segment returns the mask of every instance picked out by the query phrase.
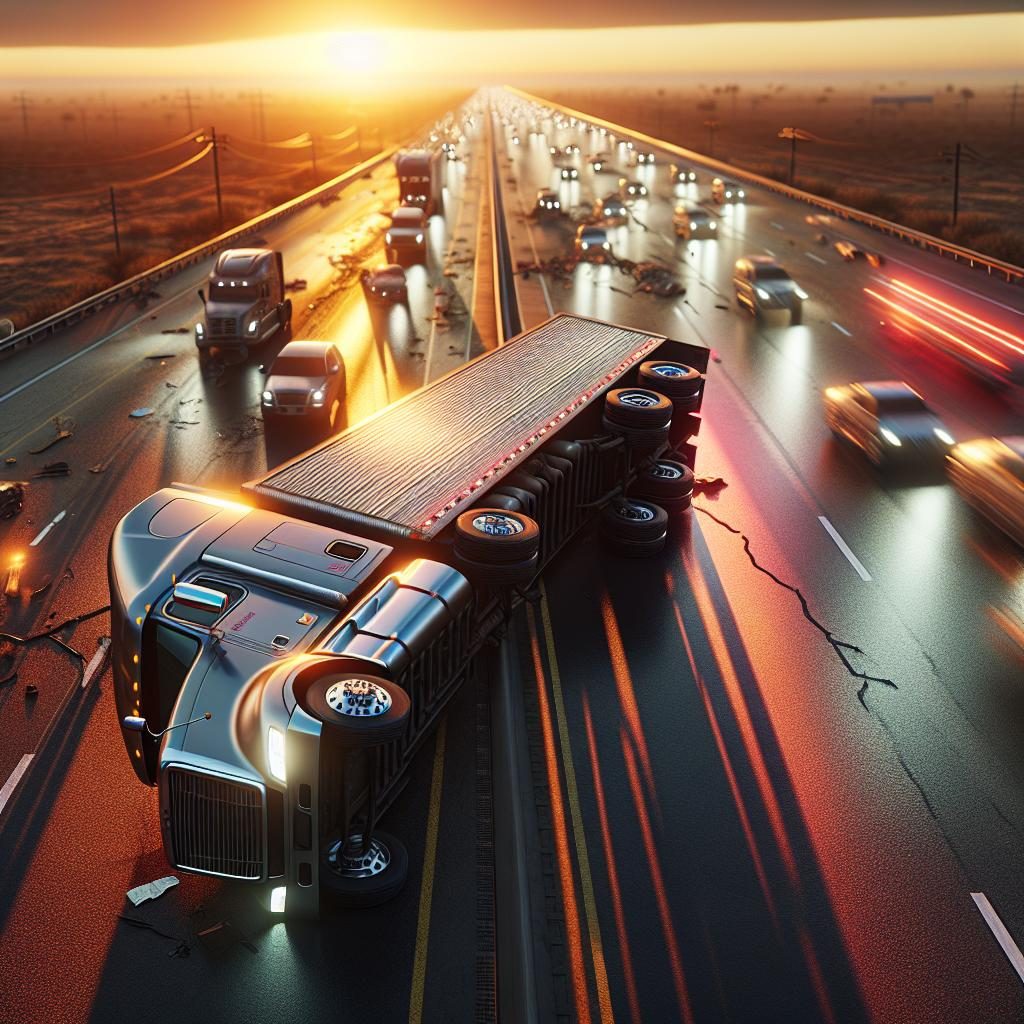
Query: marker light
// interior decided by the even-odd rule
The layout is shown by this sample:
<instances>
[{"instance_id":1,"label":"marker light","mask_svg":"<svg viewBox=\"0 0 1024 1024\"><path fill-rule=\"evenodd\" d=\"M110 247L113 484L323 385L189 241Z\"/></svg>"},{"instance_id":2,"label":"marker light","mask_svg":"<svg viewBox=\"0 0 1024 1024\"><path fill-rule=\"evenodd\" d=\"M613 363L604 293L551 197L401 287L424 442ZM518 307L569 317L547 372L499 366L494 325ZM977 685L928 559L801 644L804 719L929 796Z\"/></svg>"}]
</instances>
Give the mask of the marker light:
<instances>
[{"instance_id":1,"label":"marker light","mask_svg":"<svg viewBox=\"0 0 1024 1024\"><path fill-rule=\"evenodd\" d=\"M265 390L262 394L262 399L263 403L269 405L273 403L273 395L271 391Z\"/></svg>"},{"instance_id":2,"label":"marker light","mask_svg":"<svg viewBox=\"0 0 1024 1024\"><path fill-rule=\"evenodd\" d=\"M271 726L268 731L268 764L270 772L276 779L282 783L286 781L285 755L285 737L283 731Z\"/></svg>"},{"instance_id":3,"label":"marker light","mask_svg":"<svg viewBox=\"0 0 1024 1024\"><path fill-rule=\"evenodd\" d=\"M955 442L953 437L945 430L941 428L934 428L933 432L937 438L945 444L952 446Z\"/></svg>"},{"instance_id":4,"label":"marker light","mask_svg":"<svg viewBox=\"0 0 1024 1024\"><path fill-rule=\"evenodd\" d=\"M889 428L882 427L880 429L880 433L885 440L891 445L897 447L901 447L901 440Z\"/></svg>"}]
</instances>

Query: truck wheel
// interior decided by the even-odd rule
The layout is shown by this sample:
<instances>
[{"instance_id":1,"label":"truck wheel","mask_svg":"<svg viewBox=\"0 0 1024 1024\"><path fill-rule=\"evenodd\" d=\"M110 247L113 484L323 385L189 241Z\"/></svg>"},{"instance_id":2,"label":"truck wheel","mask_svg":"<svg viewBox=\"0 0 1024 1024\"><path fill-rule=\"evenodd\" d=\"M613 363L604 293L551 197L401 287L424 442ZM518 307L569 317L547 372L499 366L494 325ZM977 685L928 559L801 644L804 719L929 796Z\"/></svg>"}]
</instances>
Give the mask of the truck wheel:
<instances>
[{"instance_id":1,"label":"truck wheel","mask_svg":"<svg viewBox=\"0 0 1024 1024\"><path fill-rule=\"evenodd\" d=\"M461 514L456 520L454 543L456 553L470 560L492 564L502 564L524 562L539 551L540 538L539 527L535 521L524 514L496 508L475 508Z\"/></svg>"},{"instance_id":2,"label":"truck wheel","mask_svg":"<svg viewBox=\"0 0 1024 1024\"><path fill-rule=\"evenodd\" d=\"M535 553L522 561L497 563L468 559L457 549L455 549L455 567L474 583L489 586L521 586L530 582L537 575L539 564L539 554Z\"/></svg>"},{"instance_id":3,"label":"truck wheel","mask_svg":"<svg viewBox=\"0 0 1024 1024\"><path fill-rule=\"evenodd\" d=\"M694 475L691 469L681 462L665 459L660 459L640 473L632 487L632 492L638 497L655 501L666 507L681 508L689 507L693 491Z\"/></svg>"},{"instance_id":4,"label":"truck wheel","mask_svg":"<svg viewBox=\"0 0 1024 1024\"><path fill-rule=\"evenodd\" d=\"M651 360L641 364L638 373L638 381L641 387L654 390L672 399L685 398L698 395L702 386L702 376L697 370L684 364L665 360Z\"/></svg>"},{"instance_id":5,"label":"truck wheel","mask_svg":"<svg viewBox=\"0 0 1024 1024\"><path fill-rule=\"evenodd\" d=\"M645 388L620 388L609 391L605 398L604 415L609 421L627 427L635 427L643 429L656 429L667 426L671 419L673 409L672 402L661 393Z\"/></svg>"},{"instance_id":6,"label":"truck wheel","mask_svg":"<svg viewBox=\"0 0 1024 1024\"><path fill-rule=\"evenodd\" d=\"M668 517L666 511L655 503L639 498L616 499L604 508L602 515L602 528L606 537L615 541L642 542L663 539L668 525Z\"/></svg>"},{"instance_id":7,"label":"truck wheel","mask_svg":"<svg viewBox=\"0 0 1024 1024\"><path fill-rule=\"evenodd\" d=\"M410 700L404 690L389 680L365 673L328 671L312 682L300 699L303 709L335 732L348 749L376 746L399 738L405 733L410 711Z\"/></svg>"},{"instance_id":8,"label":"truck wheel","mask_svg":"<svg viewBox=\"0 0 1024 1024\"><path fill-rule=\"evenodd\" d=\"M606 434L623 436L630 445L657 445L668 441L670 426L666 425L658 428L648 429L626 426L610 420L607 416L603 415L601 420L603 429Z\"/></svg>"},{"instance_id":9,"label":"truck wheel","mask_svg":"<svg viewBox=\"0 0 1024 1024\"><path fill-rule=\"evenodd\" d=\"M326 845L321 854L320 877L321 891L337 905L352 908L370 907L382 904L395 897L404 886L408 872L408 853L403 843L391 834L375 829L368 851L362 856L353 856L345 852L345 840L339 837ZM362 837L354 836L357 841Z\"/></svg>"},{"instance_id":10,"label":"truck wheel","mask_svg":"<svg viewBox=\"0 0 1024 1024\"><path fill-rule=\"evenodd\" d=\"M290 338L292 331L292 303L290 299L285 299L282 305L280 321L282 332L284 336Z\"/></svg>"}]
</instances>

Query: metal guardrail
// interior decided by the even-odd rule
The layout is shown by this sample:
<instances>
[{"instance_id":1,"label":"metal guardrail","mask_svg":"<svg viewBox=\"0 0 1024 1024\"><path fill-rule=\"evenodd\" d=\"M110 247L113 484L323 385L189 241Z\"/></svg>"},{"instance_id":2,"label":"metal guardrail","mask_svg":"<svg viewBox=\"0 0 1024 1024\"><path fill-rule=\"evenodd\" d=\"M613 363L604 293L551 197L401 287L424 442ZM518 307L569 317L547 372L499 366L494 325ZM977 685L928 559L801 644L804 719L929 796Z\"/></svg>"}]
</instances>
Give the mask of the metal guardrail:
<instances>
[{"instance_id":1,"label":"metal guardrail","mask_svg":"<svg viewBox=\"0 0 1024 1024\"><path fill-rule=\"evenodd\" d=\"M491 199L493 231L492 244L494 248L495 294L498 305L498 318L503 343L521 333L523 329L515 286L513 265L502 196L501 177L497 154L497 147L493 142L492 132L491 161L492 194Z\"/></svg>"},{"instance_id":2,"label":"metal guardrail","mask_svg":"<svg viewBox=\"0 0 1024 1024\"><path fill-rule=\"evenodd\" d=\"M985 269L988 274L996 273L1004 276L1007 281L1018 284L1024 283L1024 268L945 241L939 238L829 200L676 145L510 86L505 86L508 91L523 99L603 127L616 134L672 153L684 159L694 161L731 177L741 179L761 187L826 210L843 219L857 222L917 246L968 264L972 267Z\"/></svg>"},{"instance_id":3,"label":"metal guardrail","mask_svg":"<svg viewBox=\"0 0 1024 1024\"><path fill-rule=\"evenodd\" d=\"M330 192L344 187L392 157L398 147L392 146L305 193L253 218L248 221L124 281L38 322L15 332L0 342L0 357L50 336L58 330L82 320L101 308L145 293L153 283L163 280L215 253L230 243L244 238L258 229L281 220L313 204Z\"/></svg>"}]
</instances>

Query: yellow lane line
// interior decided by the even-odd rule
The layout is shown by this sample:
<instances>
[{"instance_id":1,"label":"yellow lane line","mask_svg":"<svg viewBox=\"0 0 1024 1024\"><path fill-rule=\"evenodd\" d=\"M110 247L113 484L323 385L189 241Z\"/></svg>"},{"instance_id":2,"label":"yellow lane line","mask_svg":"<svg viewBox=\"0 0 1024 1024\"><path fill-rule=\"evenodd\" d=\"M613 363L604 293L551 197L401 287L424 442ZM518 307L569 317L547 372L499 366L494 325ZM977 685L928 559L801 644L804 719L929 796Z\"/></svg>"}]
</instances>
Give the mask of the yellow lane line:
<instances>
[{"instance_id":1,"label":"yellow lane line","mask_svg":"<svg viewBox=\"0 0 1024 1024\"><path fill-rule=\"evenodd\" d=\"M422 878L408 1020L410 1024L421 1024L423 1017L423 1007L432 898L441 802L446 734L446 718L441 721L436 738L424 857L423 878Z\"/></svg>"},{"instance_id":2,"label":"yellow lane line","mask_svg":"<svg viewBox=\"0 0 1024 1024\"><path fill-rule=\"evenodd\" d=\"M566 782L566 789L581 880L581 887L593 961L602 1024L609 1024L614 1021L589 859L571 749L565 708L546 590L542 581L540 587L541 600L540 608L550 672L553 697Z\"/></svg>"}]
</instances>

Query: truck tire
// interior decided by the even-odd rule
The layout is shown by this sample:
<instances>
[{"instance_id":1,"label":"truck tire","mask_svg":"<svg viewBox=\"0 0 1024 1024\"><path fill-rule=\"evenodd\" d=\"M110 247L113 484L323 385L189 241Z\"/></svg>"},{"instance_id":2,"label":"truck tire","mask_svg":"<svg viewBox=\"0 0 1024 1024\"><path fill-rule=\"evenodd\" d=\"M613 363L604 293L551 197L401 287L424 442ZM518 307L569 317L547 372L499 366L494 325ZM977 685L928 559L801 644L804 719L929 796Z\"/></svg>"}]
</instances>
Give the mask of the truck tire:
<instances>
[{"instance_id":1,"label":"truck tire","mask_svg":"<svg viewBox=\"0 0 1024 1024\"><path fill-rule=\"evenodd\" d=\"M697 370L684 364L667 360L650 360L641 364L638 373L638 382L641 387L656 391L671 399L687 398L698 395L702 389L703 378Z\"/></svg>"},{"instance_id":2,"label":"truck tire","mask_svg":"<svg viewBox=\"0 0 1024 1024\"><path fill-rule=\"evenodd\" d=\"M292 304L291 300L286 298L282 304L281 318L280 320L282 333L286 338L290 338L292 334Z\"/></svg>"},{"instance_id":3,"label":"truck tire","mask_svg":"<svg viewBox=\"0 0 1024 1024\"><path fill-rule=\"evenodd\" d=\"M668 517L664 508L652 502L637 498L614 499L602 512L602 530L605 536L613 541L642 542L663 539L668 527Z\"/></svg>"},{"instance_id":4,"label":"truck tire","mask_svg":"<svg viewBox=\"0 0 1024 1024\"><path fill-rule=\"evenodd\" d=\"M521 561L499 563L485 562L468 559L456 548L455 555L455 567L473 582L481 585L498 587L526 585L536 576L539 568L539 553Z\"/></svg>"},{"instance_id":5,"label":"truck tire","mask_svg":"<svg viewBox=\"0 0 1024 1024\"><path fill-rule=\"evenodd\" d=\"M692 498L694 475L691 469L681 462L667 459L658 459L638 475L631 489L631 495L656 502L667 508L688 508Z\"/></svg>"},{"instance_id":6,"label":"truck tire","mask_svg":"<svg viewBox=\"0 0 1024 1024\"><path fill-rule=\"evenodd\" d=\"M455 552L471 561L492 564L522 563L538 552L540 543L539 527L533 519L526 515L498 508L475 508L462 513L456 520L454 534Z\"/></svg>"},{"instance_id":7,"label":"truck tire","mask_svg":"<svg viewBox=\"0 0 1024 1024\"><path fill-rule=\"evenodd\" d=\"M602 428L608 434L623 436L632 445L655 445L668 441L670 428L668 424L658 428L648 429L626 426L611 420L606 416L602 416Z\"/></svg>"},{"instance_id":8,"label":"truck tire","mask_svg":"<svg viewBox=\"0 0 1024 1024\"><path fill-rule=\"evenodd\" d=\"M667 426L671 419L673 408L672 403L664 394L645 388L619 388L607 392L603 413L608 420L622 426L646 429L655 429Z\"/></svg>"},{"instance_id":9,"label":"truck tire","mask_svg":"<svg viewBox=\"0 0 1024 1024\"><path fill-rule=\"evenodd\" d=\"M642 541L632 541L610 537L606 538L606 545L611 552L620 556L636 558L641 557L649 557L660 553L666 545L667 533L655 539Z\"/></svg>"},{"instance_id":10,"label":"truck tire","mask_svg":"<svg viewBox=\"0 0 1024 1024\"><path fill-rule=\"evenodd\" d=\"M321 892L339 907L360 908L377 906L395 897L404 886L408 873L408 853L403 843L393 835L375 829L371 842L371 852L365 857L358 860L343 857L342 837L337 837L322 848L319 877Z\"/></svg>"},{"instance_id":11,"label":"truck tire","mask_svg":"<svg viewBox=\"0 0 1024 1024\"><path fill-rule=\"evenodd\" d=\"M379 676L353 671L327 671L320 678L314 679L300 699L303 709L333 731L348 749L367 748L399 739L405 733L410 713L410 700L404 690L391 681Z\"/></svg>"}]
</instances>

